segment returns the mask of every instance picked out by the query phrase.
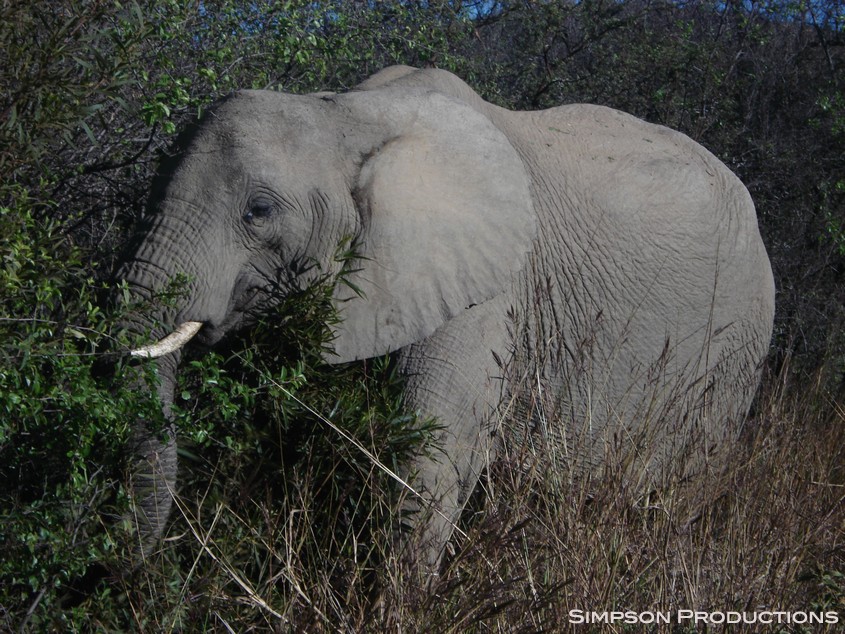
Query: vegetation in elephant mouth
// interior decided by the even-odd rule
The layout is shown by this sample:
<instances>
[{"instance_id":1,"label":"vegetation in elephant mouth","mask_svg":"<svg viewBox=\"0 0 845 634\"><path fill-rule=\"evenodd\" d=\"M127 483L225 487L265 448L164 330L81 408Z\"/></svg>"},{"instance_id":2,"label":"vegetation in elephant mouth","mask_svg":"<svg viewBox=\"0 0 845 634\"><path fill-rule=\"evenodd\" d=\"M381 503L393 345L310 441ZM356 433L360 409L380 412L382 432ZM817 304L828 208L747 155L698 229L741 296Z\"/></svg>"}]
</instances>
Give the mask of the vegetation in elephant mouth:
<instances>
[{"instance_id":1,"label":"vegetation in elephant mouth","mask_svg":"<svg viewBox=\"0 0 845 634\"><path fill-rule=\"evenodd\" d=\"M301 556L322 560L352 558L366 567L379 566L384 527L400 528L401 518L396 513L397 501L404 492L392 476L375 467L365 448L393 470L430 441L438 425L403 411L402 386L390 357L327 367L322 356L332 339L328 326L336 319L330 301L333 285L328 281L274 303L256 324L227 336L213 352L195 356L189 350L176 392L177 422L190 444L180 452L187 471L186 490L200 492L214 482L202 495L221 495L236 516L254 514L254 491L249 498L229 489L229 482L264 490L273 522L298 521L299 505L307 505L314 541ZM337 540L340 534L355 535L357 543ZM308 501L290 493L308 489ZM202 406L184 407L198 399ZM328 425L340 427L340 433Z\"/></svg>"}]
</instances>

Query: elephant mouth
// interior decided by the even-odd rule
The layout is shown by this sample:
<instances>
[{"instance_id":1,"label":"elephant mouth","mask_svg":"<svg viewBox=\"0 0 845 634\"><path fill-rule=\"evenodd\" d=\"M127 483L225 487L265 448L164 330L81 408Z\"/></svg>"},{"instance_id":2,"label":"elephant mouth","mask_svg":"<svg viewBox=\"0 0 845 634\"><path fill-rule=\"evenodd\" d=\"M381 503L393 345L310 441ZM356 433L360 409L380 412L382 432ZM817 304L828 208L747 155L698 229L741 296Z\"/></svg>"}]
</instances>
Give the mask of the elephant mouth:
<instances>
[{"instance_id":1,"label":"elephant mouth","mask_svg":"<svg viewBox=\"0 0 845 634\"><path fill-rule=\"evenodd\" d=\"M212 347L230 333L256 322L268 304L279 298L279 287L275 285L258 285L254 284L237 294L238 299L231 299L223 321L208 319L202 321L186 320L182 322L169 334L150 344L130 351L130 356L142 359L155 359L177 351L192 341L203 347Z\"/></svg>"},{"instance_id":2,"label":"elephant mouth","mask_svg":"<svg viewBox=\"0 0 845 634\"><path fill-rule=\"evenodd\" d=\"M220 321L208 321L200 333L198 339L203 345L212 346L230 334L238 332L255 324L267 313L267 309L277 304L290 293L290 288L281 286L277 283L269 283L263 280L259 283L244 284L244 288L238 292L234 293L226 309L225 318Z\"/></svg>"}]
</instances>

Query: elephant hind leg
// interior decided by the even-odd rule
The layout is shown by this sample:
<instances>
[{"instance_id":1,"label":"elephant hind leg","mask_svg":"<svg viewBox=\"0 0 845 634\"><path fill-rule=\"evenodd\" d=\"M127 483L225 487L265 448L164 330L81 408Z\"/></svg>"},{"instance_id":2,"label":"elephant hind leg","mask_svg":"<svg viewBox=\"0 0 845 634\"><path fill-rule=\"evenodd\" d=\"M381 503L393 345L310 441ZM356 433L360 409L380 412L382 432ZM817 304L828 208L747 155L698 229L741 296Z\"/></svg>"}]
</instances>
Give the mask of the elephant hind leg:
<instances>
[{"instance_id":1,"label":"elephant hind leg","mask_svg":"<svg viewBox=\"0 0 845 634\"><path fill-rule=\"evenodd\" d=\"M490 461L493 443L492 415L502 397L502 369L499 365L501 359L506 359L508 344L506 313L509 304L503 296L471 308L448 322L427 339L406 349L401 355L400 366L406 380L406 405L426 417L435 417L441 428L430 451L418 456L409 467L410 484L419 495L409 494L403 506L413 528L406 552L417 570L430 577L423 582L430 583L438 574L446 546L453 534L462 512L480 477Z\"/></svg>"}]
</instances>

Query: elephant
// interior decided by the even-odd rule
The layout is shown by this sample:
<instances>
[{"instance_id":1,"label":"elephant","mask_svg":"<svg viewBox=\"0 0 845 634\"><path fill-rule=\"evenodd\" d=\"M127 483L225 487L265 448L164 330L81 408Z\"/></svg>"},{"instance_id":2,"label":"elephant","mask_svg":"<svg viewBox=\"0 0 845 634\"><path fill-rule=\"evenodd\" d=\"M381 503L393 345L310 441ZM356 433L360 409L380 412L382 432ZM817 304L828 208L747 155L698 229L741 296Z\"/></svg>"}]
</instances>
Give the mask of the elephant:
<instances>
[{"instance_id":1,"label":"elephant","mask_svg":"<svg viewBox=\"0 0 845 634\"><path fill-rule=\"evenodd\" d=\"M459 78L443 69L386 68L347 92L298 95L245 89L220 100L178 140L176 157L162 166L132 250L117 271L135 297L148 298L181 274L187 280L184 298L153 313L134 315L130 328L151 343L131 351L141 364L155 364L162 407L169 413L181 355L186 348L206 349L250 324L258 313L288 294L339 272L336 247L351 239L358 259L345 284L336 284L331 298L339 316L325 363L335 364L392 354L403 378L405 407L438 420L437 452L416 456L405 469L415 493L408 498L416 528L412 550L424 575L436 575L456 525L482 473L502 450L503 410L515 422L509 442L562 451L576 463L576 473L595 474L621 449L633 457L644 477L658 479L669 464L691 471L703 468L709 455L734 441L756 391L772 333L775 289L749 191L723 163L686 135L601 105L571 104L540 111L513 111L488 103ZM176 485L176 434L153 433L147 420L135 423L132 489L139 542L148 550L162 534Z\"/></svg>"}]
</instances>

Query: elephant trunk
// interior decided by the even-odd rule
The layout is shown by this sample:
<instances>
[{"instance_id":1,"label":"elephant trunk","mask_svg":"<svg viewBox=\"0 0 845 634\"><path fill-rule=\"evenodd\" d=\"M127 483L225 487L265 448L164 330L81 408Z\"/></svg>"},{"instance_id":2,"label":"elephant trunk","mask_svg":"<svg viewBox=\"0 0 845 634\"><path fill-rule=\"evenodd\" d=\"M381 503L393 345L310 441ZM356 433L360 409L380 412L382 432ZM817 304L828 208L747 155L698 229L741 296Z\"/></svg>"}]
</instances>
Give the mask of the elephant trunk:
<instances>
[{"instance_id":1,"label":"elephant trunk","mask_svg":"<svg viewBox=\"0 0 845 634\"><path fill-rule=\"evenodd\" d=\"M131 442L131 457L129 486L133 502L130 519L136 530L134 551L143 557L149 554L162 534L170 512L177 482L177 457L176 430L171 421L171 406L173 401L177 368L181 354L178 350L155 361L159 384L157 389L167 423L162 429L155 428L150 421L140 419L135 422ZM138 383L144 384L139 372Z\"/></svg>"},{"instance_id":2,"label":"elephant trunk","mask_svg":"<svg viewBox=\"0 0 845 634\"><path fill-rule=\"evenodd\" d=\"M146 556L152 551L162 534L171 510L177 479L177 458L176 429L172 422L172 406L182 348L203 327L206 316L215 312L206 305L197 305L197 287L203 287L207 278L216 279L205 261L195 262L189 245L203 244L202 254L212 252L208 237L198 233L193 221L159 216L140 236L134 253L117 272L117 278L126 281L134 297L153 305L128 317L124 327L131 332L146 336L152 335L155 343L131 350L130 356L137 360L135 385L140 389L148 389L142 373L152 363L158 378L157 392L166 422L163 428L142 417L135 421L131 439L131 456L129 488L133 504L129 520L135 529L135 555ZM169 289L177 274L185 274L185 296L179 298L179 307L157 302L157 292Z\"/></svg>"},{"instance_id":3,"label":"elephant trunk","mask_svg":"<svg viewBox=\"0 0 845 634\"><path fill-rule=\"evenodd\" d=\"M136 565L154 549L163 532L170 512L177 483L177 456L176 429L172 422L172 406L182 346L199 331L202 324L198 322L183 324L167 337L162 325L173 323L174 308L153 309L152 314L136 313L128 317L124 324L126 330L146 337L152 334L158 342L129 351L131 357L135 359L133 384L138 390L150 390L144 376L151 363L157 378L156 389L166 424L142 416L134 421L129 448L129 474L128 485L132 504L128 519L133 529L130 567ZM146 289L161 285L155 276L160 270L133 262L119 276L128 281L136 296L146 300L152 294Z\"/></svg>"}]
</instances>

